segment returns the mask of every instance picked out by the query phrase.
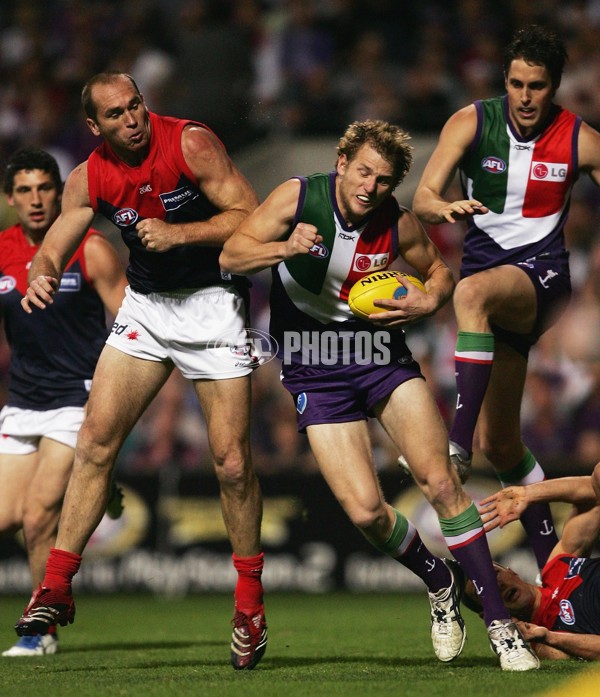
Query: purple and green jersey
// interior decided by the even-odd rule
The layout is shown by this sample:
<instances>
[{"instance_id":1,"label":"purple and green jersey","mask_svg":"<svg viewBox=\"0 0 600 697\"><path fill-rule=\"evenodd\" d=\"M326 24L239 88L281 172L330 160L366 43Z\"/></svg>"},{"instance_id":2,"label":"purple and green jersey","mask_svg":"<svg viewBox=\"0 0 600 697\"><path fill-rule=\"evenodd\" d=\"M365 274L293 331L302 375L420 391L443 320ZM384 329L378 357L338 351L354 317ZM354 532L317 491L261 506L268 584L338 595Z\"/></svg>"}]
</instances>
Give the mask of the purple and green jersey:
<instances>
[{"instance_id":1,"label":"purple and green jersey","mask_svg":"<svg viewBox=\"0 0 600 697\"><path fill-rule=\"evenodd\" d=\"M477 131L474 141L460 164L461 181L465 197L479 200L490 210L487 214L470 217L465 239L461 275L467 276L481 270L505 264L512 264L541 255L561 256L565 253L563 229L568 215L571 191L578 174L577 143L581 121L580 117L554 104L545 129L529 140L521 137L513 127L508 115L507 97L498 97L475 102L477 114Z\"/></svg>"}]
</instances>

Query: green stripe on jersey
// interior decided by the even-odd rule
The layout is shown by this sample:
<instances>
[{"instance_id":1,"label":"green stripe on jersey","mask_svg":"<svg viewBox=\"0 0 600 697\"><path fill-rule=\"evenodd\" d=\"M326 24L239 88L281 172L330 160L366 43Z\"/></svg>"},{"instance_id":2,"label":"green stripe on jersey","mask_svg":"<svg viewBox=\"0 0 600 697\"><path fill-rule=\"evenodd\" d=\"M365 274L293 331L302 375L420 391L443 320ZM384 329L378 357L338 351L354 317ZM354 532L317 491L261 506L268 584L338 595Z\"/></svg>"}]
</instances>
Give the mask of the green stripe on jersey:
<instances>
[{"instance_id":1,"label":"green stripe on jersey","mask_svg":"<svg viewBox=\"0 0 600 697\"><path fill-rule=\"evenodd\" d=\"M496 97L482 102L483 121L480 140L472 152L466 157L461 166L464 175L473 182L473 188L472 197L483 202L493 213L500 214L504 212L507 191L510 149L510 142L507 130L507 125L503 109L503 97Z\"/></svg>"},{"instance_id":2,"label":"green stripe on jersey","mask_svg":"<svg viewBox=\"0 0 600 697\"><path fill-rule=\"evenodd\" d=\"M284 262L292 278L301 286L312 293L319 294L322 289L332 255L336 232L334 218L334 212L329 191L330 179L328 174L313 174L307 178L307 187L304 205L299 217L299 221L315 225L323 239L322 245L327 252L327 256L317 256L310 254L305 254L297 256Z\"/></svg>"}]
</instances>

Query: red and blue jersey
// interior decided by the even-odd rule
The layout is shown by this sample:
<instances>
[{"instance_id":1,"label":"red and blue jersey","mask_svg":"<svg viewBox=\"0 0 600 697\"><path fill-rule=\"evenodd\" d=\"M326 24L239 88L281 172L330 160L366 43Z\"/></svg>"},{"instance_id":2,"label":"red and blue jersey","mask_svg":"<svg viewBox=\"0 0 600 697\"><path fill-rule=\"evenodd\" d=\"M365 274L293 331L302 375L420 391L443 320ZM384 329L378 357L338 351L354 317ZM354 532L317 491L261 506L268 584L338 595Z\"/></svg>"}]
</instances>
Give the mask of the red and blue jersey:
<instances>
[{"instance_id":1,"label":"red and blue jersey","mask_svg":"<svg viewBox=\"0 0 600 697\"><path fill-rule=\"evenodd\" d=\"M600 558L584 558L571 555L558 555L550 560L542 570L541 602L532 619L533 623L552 630L586 634L600 634Z\"/></svg>"},{"instance_id":2,"label":"red and blue jersey","mask_svg":"<svg viewBox=\"0 0 600 697\"><path fill-rule=\"evenodd\" d=\"M145 218L157 218L170 223L182 223L207 220L220 212L202 192L182 153L181 138L184 127L194 122L149 113L151 133L148 155L139 166L131 166L119 159L105 141L94 150L87 161L88 189L92 208L117 226L129 251L129 264L126 272L131 289L143 294L197 288L218 284L248 285L246 281L221 272L218 261L221 248L189 244L176 246L165 252L155 253L146 250L137 235L136 224Z\"/></svg>"},{"instance_id":3,"label":"red and blue jersey","mask_svg":"<svg viewBox=\"0 0 600 697\"><path fill-rule=\"evenodd\" d=\"M41 411L70 406L83 406L87 401L95 366L108 334L104 306L87 275L83 247L89 236L100 232L90 230L66 267L53 302L43 310L32 306L32 314L26 314L20 303L28 287L27 276L33 257L39 248L30 244L18 224L0 233L0 315L11 351L7 405Z\"/></svg>"}]
</instances>

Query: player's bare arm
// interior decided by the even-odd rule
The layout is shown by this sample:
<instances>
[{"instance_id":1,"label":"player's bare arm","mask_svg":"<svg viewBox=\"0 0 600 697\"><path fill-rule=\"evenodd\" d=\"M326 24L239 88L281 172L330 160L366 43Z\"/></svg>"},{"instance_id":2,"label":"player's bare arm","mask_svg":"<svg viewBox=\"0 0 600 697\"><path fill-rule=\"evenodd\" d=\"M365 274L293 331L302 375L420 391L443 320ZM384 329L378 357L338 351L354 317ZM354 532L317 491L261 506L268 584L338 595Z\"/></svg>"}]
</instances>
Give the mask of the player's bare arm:
<instances>
[{"instance_id":1,"label":"player's bare arm","mask_svg":"<svg viewBox=\"0 0 600 697\"><path fill-rule=\"evenodd\" d=\"M388 326L402 325L422 319L433 314L450 299L455 285L454 279L451 271L442 258L437 248L433 243L412 211L403 210L398 222L399 242L399 255L423 278L426 291L425 294L409 282L403 282L401 278L397 279L407 290L407 294L396 300L392 299L377 300L374 304L379 307L386 308L387 312L371 315L370 320L377 324Z\"/></svg>"},{"instance_id":2,"label":"player's bare arm","mask_svg":"<svg viewBox=\"0 0 600 697\"><path fill-rule=\"evenodd\" d=\"M182 133L182 151L186 162L195 176L199 187L211 202L220 212L209 219L204 221L171 224L159 219L150 218L139 222L136 229L142 243L150 252L162 252L183 244L197 244L209 246L222 246L239 225L258 205L258 199L250 183L230 159L223 146L214 134L203 127L188 125Z\"/></svg>"},{"instance_id":3,"label":"player's bare arm","mask_svg":"<svg viewBox=\"0 0 600 697\"><path fill-rule=\"evenodd\" d=\"M226 271L239 274L252 274L295 256L308 253L313 246L323 240L315 226L301 222L287 235L297 209L301 184L298 179L290 179L274 189L264 202L250 216L245 219L237 230L225 243L220 259L221 268Z\"/></svg>"},{"instance_id":4,"label":"player's bare arm","mask_svg":"<svg viewBox=\"0 0 600 697\"><path fill-rule=\"evenodd\" d=\"M597 186L600 186L600 133L584 122L581 125L578 142L578 158L580 170L589 176Z\"/></svg>"},{"instance_id":5,"label":"player's bare arm","mask_svg":"<svg viewBox=\"0 0 600 697\"><path fill-rule=\"evenodd\" d=\"M571 503L583 510L595 505L597 501L590 475L579 477L565 477L546 480L528 485L507 487L487 497L480 502L480 510L487 532L498 527L503 527L510 522L517 519L530 503L553 501Z\"/></svg>"},{"instance_id":6,"label":"player's bare arm","mask_svg":"<svg viewBox=\"0 0 600 697\"><path fill-rule=\"evenodd\" d=\"M486 214L490 210L480 201L474 199L454 201L448 201L443 197L455 177L459 162L472 142L475 135L477 123L476 111L474 105L468 105L449 118L441 132L438 143L424 170L414 196L413 209L421 221L431 224L452 223L465 219L469 215Z\"/></svg>"},{"instance_id":7,"label":"player's bare arm","mask_svg":"<svg viewBox=\"0 0 600 697\"><path fill-rule=\"evenodd\" d=\"M542 644L560 653L540 653L543 657L553 659L568 657L580 658L593 661L600 660L600 636L589 634L579 634L567 632L556 632L528 622L519 622L518 625L524 639Z\"/></svg>"},{"instance_id":8,"label":"player's bare arm","mask_svg":"<svg viewBox=\"0 0 600 697\"><path fill-rule=\"evenodd\" d=\"M102 236L94 234L86 240L84 248L84 256L88 275L104 305L114 318L117 314L123 299L127 282L122 264L116 251L112 244Z\"/></svg>"},{"instance_id":9,"label":"player's bare arm","mask_svg":"<svg viewBox=\"0 0 600 697\"><path fill-rule=\"evenodd\" d=\"M65 184L62 200L62 209L60 215L48 231L40 248L33 259L28 276L29 286L21 302L23 309L28 313L32 312L31 304L43 310L47 304L52 304L54 295L57 291L64 268L83 239L93 220L94 214L89 201L87 178L87 163L82 163L70 173Z\"/></svg>"}]
</instances>

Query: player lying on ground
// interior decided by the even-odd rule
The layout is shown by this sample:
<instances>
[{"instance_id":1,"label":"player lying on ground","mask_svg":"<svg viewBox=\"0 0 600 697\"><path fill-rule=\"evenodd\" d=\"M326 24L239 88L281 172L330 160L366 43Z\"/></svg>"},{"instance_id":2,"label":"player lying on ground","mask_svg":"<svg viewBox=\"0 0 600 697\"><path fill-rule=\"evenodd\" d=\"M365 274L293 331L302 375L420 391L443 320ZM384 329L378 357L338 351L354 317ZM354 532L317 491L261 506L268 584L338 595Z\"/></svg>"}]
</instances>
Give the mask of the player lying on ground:
<instances>
[{"instance_id":1,"label":"player lying on ground","mask_svg":"<svg viewBox=\"0 0 600 697\"><path fill-rule=\"evenodd\" d=\"M591 558L590 554L600 532L600 462L591 476L569 477L543 481L526 486L508 487L481 501L482 518L488 532L516 520L531 503L558 501L572 503L573 508L565 525L560 539L542 570L542 587L524 581L514 570L495 565L498 581L505 604L519 621L518 625L524 638L530 640L539 657L554 660L574 657L589 660L600 660L600 558ZM463 601L472 609L479 610L474 587L468 583Z\"/></svg>"}]
</instances>

